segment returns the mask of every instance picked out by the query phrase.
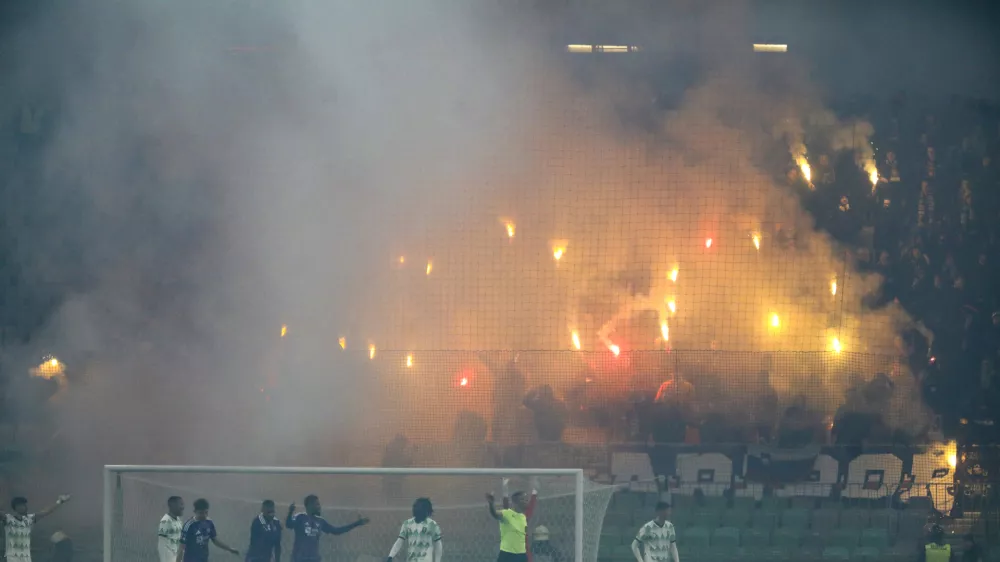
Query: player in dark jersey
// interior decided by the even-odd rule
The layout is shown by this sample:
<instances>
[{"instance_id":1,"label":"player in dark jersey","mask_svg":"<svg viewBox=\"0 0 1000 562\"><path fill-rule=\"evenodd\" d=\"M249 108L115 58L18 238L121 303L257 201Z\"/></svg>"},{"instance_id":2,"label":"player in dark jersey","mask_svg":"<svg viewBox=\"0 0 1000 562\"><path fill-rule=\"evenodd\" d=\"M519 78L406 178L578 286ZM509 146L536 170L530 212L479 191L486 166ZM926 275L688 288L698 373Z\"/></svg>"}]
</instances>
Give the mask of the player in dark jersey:
<instances>
[{"instance_id":1,"label":"player in dark jersey","mask_svg":"<svg viewBox=\"0 0 1000 562\"><path fill-rule=\"evenodd\" d=\"M266 500L262 502L260 513L253 520L251 524L250 541L246 557L246 562L272 562L272 553L274 562L280 562L281 554L281 543L282 527L280 523L275 517L275 503L271 500Z\"/></svg>"},{"instance_id":2,"label":"player in dark jersey","mask_svg":"<svg viewBox=\"0 0 1000 562\"><path fill-rule=\"evenodd\" d=\"M337 535L346 533L369 522L368 518L360 517L354 522L342 527L337 527L330 524L321 516L321 507L318 497L314 495L309 495L304 499L305 513L294 514L295 507L294 503L290 506L286 520L286 527L294 532L294 541L292 553L292 562L319 562L321 558L319 551L319 540L322 533Z\"/></svg>"},{"instance_id":3,"label":"player in dark jersey","mask_svg":"<svg viewBox=\"0 0 1000 562\"><path fill-rule=\"evenodd\" d=\"M230 547L217 538L216 529L213 522L208 518L209 502L204 499L197 499L194 503L194 517L188 520L183 527L177 557L177 562L207 562L209 557L209 542L220 548L238 556L238 550Z\"/></svg>"}]
</instances>

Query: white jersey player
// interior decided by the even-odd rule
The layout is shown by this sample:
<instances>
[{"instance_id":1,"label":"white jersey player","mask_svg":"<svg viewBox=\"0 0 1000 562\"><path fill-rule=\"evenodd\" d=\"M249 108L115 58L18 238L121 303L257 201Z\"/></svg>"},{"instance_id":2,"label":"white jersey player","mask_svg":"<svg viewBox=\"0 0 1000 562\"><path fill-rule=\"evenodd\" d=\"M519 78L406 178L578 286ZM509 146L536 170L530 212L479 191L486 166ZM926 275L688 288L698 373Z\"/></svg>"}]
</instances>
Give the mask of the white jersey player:
<instances>
[{"instance_id":1,"label":"white jersey player","mask_svg":"<svg viewBox=\"0 0 1000 562\"><path fill-rule=\"evenodd\" d=\"M10 502L14 513L6 513L0 514L0 522L4 527L6 543L5 557L8 562L31 562L31 534L34 524L51 513L58 507L70 499L70 495L61 495L57 500L55 504L34 514L28 513L27 499L20 497L16 497Z\"/></svg>"},{"instance_id":2,"label":"white jersey player","mask_svg":"<svg viewBox=\"0 0 1000 562\"><path fill-rule=\"evenodd\" d=\"M419 498L414 502L412 510L413 517L403 523L397 539L391 548L387 562L391 562L405 544L407 551L407 562L441 562L443 550L441 530L437 522L430 518L433 513L433 508L431 502L428 498Z\"/></svg>"},{"instance_id":3,"label":"white jersey player","mask_svg":"<svg viewBox=\"0 0 1000 562\"><path fill-rule=\"evenodd\" d=\"M158 528L158 558L160 562L176 562L178 548L180 543L184 522L182 518L184 510L183 500L178 496L171 496L167 501L168 511L160 520Z\"/></svg>"},{"instance_id":4,"label":"white jersey player","mask_svg":"<svg viewBox=\"0 0 1000 562\"><path fill-rule=\"evenodd\" d=\"M669 504L661 501L656 504L656 518L643 525L639 530L632 544L631 548L637 562L680 562L676 544L676 532L674 526L668 519L670 508Z\"/></svg>"}]
</instances>

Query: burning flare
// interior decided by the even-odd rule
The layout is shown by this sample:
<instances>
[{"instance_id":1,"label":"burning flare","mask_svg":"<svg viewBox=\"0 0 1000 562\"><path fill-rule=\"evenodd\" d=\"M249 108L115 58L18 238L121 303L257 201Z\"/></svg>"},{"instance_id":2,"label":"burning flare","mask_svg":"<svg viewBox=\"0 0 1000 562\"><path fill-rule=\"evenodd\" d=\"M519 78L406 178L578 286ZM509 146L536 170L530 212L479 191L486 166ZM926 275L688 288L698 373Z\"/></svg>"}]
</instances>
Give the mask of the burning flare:
<instances>
[{"instance_id":1,"label":"burning flare","mask_svg":"<svg viewBox=\"0 0 1000 562\"><path fill-rule=\"evenodd\" d=\"M581 347L581 344L579 335L577 331L573 330L571 333L572 342L575 349L580 351Z\"/></svg>"},{"instance_id":2,"label":"burning flare","mask_svg":"<svg viewBox=\"0 0 1000 562\"><path fill-rule=\"evenodd\" d=\"M559 262L565 254L567 245L567 241L563 240L555 240L551 242L552 248L552 254L555 261Z\"/></svg>"},{"instance_id":3,"label":"burning flare","mask_svg":"<svg viewBox=\"0 0 1000 562\"><path fill-rule=\"evenodd\" d=\"M433 261L429 259L427 262L426 269L426 275L430 275L432 271L433 267Z\"/></svg>"},{"instance_id":4,"label":"burning flare","mask_svg":"<svg viewBox=\"0 0 1000 562\"><path fill-rule=\"evenodd\" d=\"M660 325L661 337L664 342L669 342L669 327L667 322L663 321Z\"/></svg>"},{"instance_id":5,"label":"burning flare","mask_svg":"<svg viewBox=\"0 0 1000 562\"><path fill-rule=\"evenodd\" d=\"M676 314L676 304L675 300L671 299L667 301L667 306L670 311L671 314Z\"/></svg>"},{"instance_id":6,"label":"burning flare","mask_svg":"<svg viewBox=\"0 0 1000 562\"><path fill-rule=\"evenodd\" d=\"M608 348L612 353L615 357L618 357L620 353L620 348L618 345L614 344L609 344Z\"/></svg>"},{"instance_id":7,"label":"burning flare","mask_svg":"<svg viewBox=\"0 0 1000 562\"><path fill-rule=\"evenodd\" d=\"M812 184L811 179L811 167L807 160L804 156L801 156L796 159L796 163L800 169L802 174L805 179L807 183Z\"/></svg>"},{"instance_id":8,"label":"burning flare","mask_svg":"<svg viewBox=\"0 0 1000 562\"><path fill-rule=\"evenodd\" d=\"M841 353L842 349L841 343L837 337L833 337L831 340L831 350L836 353Z\"/></svg>"},{"instance_id":9,"label":"burning flare","mask_svg":"<svg viewBox=\"0 0 1000 562\"><path fill-rule=\"evenodd\" d=\"M705 247L707 248L711 248L713 243L713 239L711 238L707 238L705 242Z\"/></svg>"},{"instance_id":10,"label":"burning flare","mask_svg":"<svg viewBox=\"0 0 1000 562\"><path fill-rule=\"evenodd\" d=\"M676 283L677 281L678 276L679 272L679 268L678 267L674 267L670 272L669 277L672 282Z\"/></svg>"},{"instance_id":11,"label":"burning flare","mask_svg":"<svg viewBox=\"0 0 1000 562\"><path fill-rule=\"evenodd\" d=\"M338 339L338 343L341 349L346 349L346 339L345 337L341 337Z\"/></svg>"},{"instance_id":12,"label":"burning flare","mask_svg":"<svg viewBox=\"0 0 1000 562\"><path fill-rule=\"evenodd\" d=\"M407 368L412 368L413 364L413 358L412 354L408 354L406 357L406 361L405 363Z\"/></svg>"},{"instance_id":13,"label":"burning flare","mask_svg":"<svg viewBox=\"0 0 1000 562\"><path fill-rule=\"evenodd\" d=\"M369 359L374 359L374 358L376 354L376 346L373 344L369 344L369 349L368 347L369 353Z\"/></svg>"},{"instance_id":14,"label":"burning flare","mask_svg":"<svg viewBox=\"0 0 1000 562\"><path fill-rule=\"evenodd\" d=\"M287 334L288 333L288 329L287 325L283 324L281 327L280 332L280 337L284 338Z\"/></svg>"},{"instance_id":15,"label":"burning flare","mask_svg":"<svg viewBox=\"0 0 1000 562\"><path fill-rule=\"evenodd\" d=\"M398 263L401 265L405 264L405 256L401 255L398 259Z\"/></svg>"},{"instance_id":16,"label":"burning flare","mask_svg":"<svg viewBox=\"0 0 1000 562\"><path fill-rule=\"evenodd\" d=\"M865 165L865 170L868 174L869 180L872 185L872 193L874 193L879 182L879 177L877 168L874 161L868 161Z\"/></svg>"},{"instance_id":17,"label":"burning flare","mask_svg":"<svg viewBox=\"0 0 1000 562\"><path fill-rule=\"evenodd\" d=\"M761 239L760 234L756 233L752 233L751 236L752 241L755 248L755 249L759 251L760 247Z\"/></svg>"},{"instance_id":18,"label":"burning flare","mask_svg":"<svg viewBox=\"0 0 1000 562\"><path fill-rule=\"evenodd\" d=\"M501 219L504 225L508 238L511 239L515 236L516 228L516 224L512 220L508 219Z\"/></svg>"},{"instance_id":19,"label":"burning flare","mask_svg":"<svg viewBox=\"0 0 1000 562\"><path fill-rule=\"evenodd\" d=\"M770 320L770 323L771 327L775 328L779 328L780 326L780 318L777 313L772 313Z\"/></svg>"},{"instance_id":20,"label":"burning flare","mask_svg":"<svg viewBox=\"0 0 1000 562\"><path fill-rule=\"evenodd\" d=\"M838 287L836 278L835 278L831 280L830 285L830 289L831 295L832 295L836 296Z\"/></svg>"}]
</instances>

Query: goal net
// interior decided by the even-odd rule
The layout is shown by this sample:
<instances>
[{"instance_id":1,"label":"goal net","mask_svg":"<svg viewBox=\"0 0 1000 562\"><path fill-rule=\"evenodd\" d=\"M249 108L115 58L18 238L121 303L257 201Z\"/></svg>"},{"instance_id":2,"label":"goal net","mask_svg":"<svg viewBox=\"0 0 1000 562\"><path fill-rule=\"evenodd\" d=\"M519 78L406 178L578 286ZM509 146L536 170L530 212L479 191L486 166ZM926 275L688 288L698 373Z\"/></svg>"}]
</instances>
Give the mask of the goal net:
<instances>
[{"instance_id":1,"label":"goal net","mask_svg":"<svg viewBox=\"0 0 1000 562\"><path fill-rule=\"evenodd\" d=\"M371 523L344 535L322 537L320 543L324 560L353 561L384 561L397 537L402 523L412 516L412 502L419 497L430 497L443 537L443 562L493 562L499 550L498 524L488 515L484 494L492 491L500 509L502 478L509 478L509 492L539 490L528 532L544 525L561 561L595 562L604 516L613 488L587 481L580 470L422 469L267 468L257 467L106 467L104 513L105 535L104 562L141 562L157 560L157 528L170 496L181 496L185 503L184 521L193 515L192 504L198 497L210 501L210 517L216 526L219 539L244 553L249 543L250 526L265 498L276 502L276 516L283 524L290 504L296 503L296 513L303 510L303 498L311 493L319 496L323 515L332 525L343 526L364 515ZM285 559L289 555L294 537L286 530L281 540ZM214 559L226 559L232 555L219 551L211 553Z\"/></svg>"}]
</instances>

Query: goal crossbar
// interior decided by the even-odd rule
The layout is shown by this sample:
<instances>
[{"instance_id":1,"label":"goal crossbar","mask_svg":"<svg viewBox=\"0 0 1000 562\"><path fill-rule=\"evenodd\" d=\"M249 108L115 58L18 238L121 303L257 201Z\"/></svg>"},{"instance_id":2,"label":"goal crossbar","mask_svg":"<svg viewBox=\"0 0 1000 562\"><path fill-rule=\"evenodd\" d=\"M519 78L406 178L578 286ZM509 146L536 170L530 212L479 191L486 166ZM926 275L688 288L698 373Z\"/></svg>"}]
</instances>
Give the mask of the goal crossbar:
<instances>
[{"instance_id":1,"label":"goal crossbar","mask_svg":"<svg viewBox=\"0 0 1000 562\"><path fill-rule=\"evenodd\" d=\"M492 468L406 468L360 467L264 467L230 466L154 465L105 465L104 470L103 511L103 562L112 562L112 531L115 491L118 484L115 479L126 473L151 473L155 472L216 474L225 473L248 474L378 475L475 476L571 476L575 478L574 541L574 562L583 562L584 504L585 478L583 469L514 469Z\"/></svg>"}]
</instances>

